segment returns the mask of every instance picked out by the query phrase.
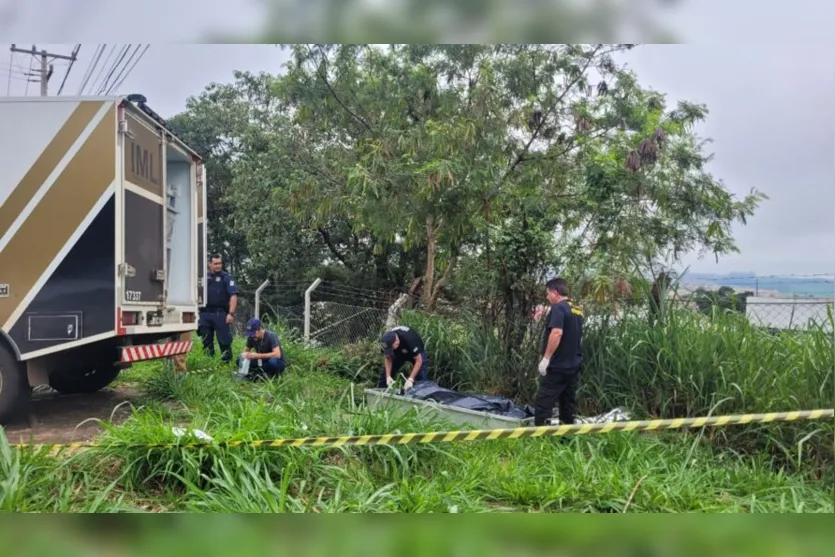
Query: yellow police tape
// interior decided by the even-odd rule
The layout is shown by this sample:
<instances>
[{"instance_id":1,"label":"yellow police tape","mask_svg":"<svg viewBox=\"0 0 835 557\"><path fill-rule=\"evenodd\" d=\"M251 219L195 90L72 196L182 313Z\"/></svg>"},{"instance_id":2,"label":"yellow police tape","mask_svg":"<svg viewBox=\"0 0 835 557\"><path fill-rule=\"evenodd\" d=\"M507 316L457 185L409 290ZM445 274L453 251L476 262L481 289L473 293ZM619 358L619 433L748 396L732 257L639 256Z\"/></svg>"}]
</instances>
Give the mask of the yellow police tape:
<instances>
[{"instance_id":1,"label":"yellow police tape","mask_svg":"<svg viewBox=\"0 0 835 557\"><path fill-rule=\"evenodd\" d=\"M835 409L820 409L816 410L685 418L547 426L498 429L439 432L295 438L268 440L248 440L154 443L77 443L37 445L54 449L90 449L100 447L138 447L150 449L193 448L228 448L243 447L266 448L293 447L339 447L349 445L396 445L425 444L504 439L517 439L531 437L556 437L570 435L600 434L616 431L650 431L763 423L831 419L835 418ZM33 445L19 444L18 448L30 447Z\"/></svg>"}]
</instances>

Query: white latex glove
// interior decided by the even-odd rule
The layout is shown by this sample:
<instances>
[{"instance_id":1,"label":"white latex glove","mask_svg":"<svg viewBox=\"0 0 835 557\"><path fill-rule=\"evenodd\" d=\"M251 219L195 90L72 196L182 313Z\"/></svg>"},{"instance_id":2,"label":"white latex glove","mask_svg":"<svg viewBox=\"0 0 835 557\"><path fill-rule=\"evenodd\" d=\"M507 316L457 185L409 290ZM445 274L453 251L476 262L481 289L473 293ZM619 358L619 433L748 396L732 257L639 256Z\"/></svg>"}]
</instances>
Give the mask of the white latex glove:
<instances>
[{"instance_id":1,"label":"white latex glove","mask_svg":"<svg viewBox=\"0 0 835 557\"><path fill-rule=\"evenodd\" d=\"M394 379L390 376L386 378L386 382L387 388L391 388L394 383Z\"/></svg>"},{"instance_id":2,"label":"white latex glove","mask_svg":"<svg viewBox=\"0 0 835 557\"><path fill-rule=\"evenodd\" d=\"M414 384L413 380L411 379L407 379L404 384L404 391L408 391L413 388Z\"/></svg>"},{"instance_id":3,"label":"white latex glove","mask_svg":"<svg viewBox=\"0 0 835 557\"><path fill-rule=\"evenodd\" d=\"M542 358L538 366L538 370L540 375L545 376L547 372L547 368L549 363L549 359L545 358Z\"/></svg>"}]
</instances>

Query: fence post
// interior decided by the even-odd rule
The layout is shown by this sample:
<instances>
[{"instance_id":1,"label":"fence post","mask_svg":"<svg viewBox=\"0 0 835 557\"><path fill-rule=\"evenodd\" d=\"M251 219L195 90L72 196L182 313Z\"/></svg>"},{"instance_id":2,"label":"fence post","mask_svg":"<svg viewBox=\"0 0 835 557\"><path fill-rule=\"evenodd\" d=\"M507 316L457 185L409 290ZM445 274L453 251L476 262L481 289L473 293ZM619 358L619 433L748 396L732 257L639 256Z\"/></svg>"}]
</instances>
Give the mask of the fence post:
<instances>
[{"instance_id":1,"label":"fence post","mask_svg":"<svg viewBox=\"0 0 835 557\"><path fill-rule=\"evenodd\" d=\"M255 292L255 296L254 305L255 305L254 312L254 317L260 319L260 296L262 292L268 285L270 281L267 279L257 288Z\"/></svg>"},{"instance_id":2,"label":"fence post","mask_svg":"<svg viewBox=\"0 0 835 557\"><path fill-rule=\"evenodd\" d=\"M304 315L304 337L305 341L309 341L310 337L311 302L311 293L321 284L322 280L318 278L306 289L304 297L305 304Z\"/></svg>"}]
</instances>

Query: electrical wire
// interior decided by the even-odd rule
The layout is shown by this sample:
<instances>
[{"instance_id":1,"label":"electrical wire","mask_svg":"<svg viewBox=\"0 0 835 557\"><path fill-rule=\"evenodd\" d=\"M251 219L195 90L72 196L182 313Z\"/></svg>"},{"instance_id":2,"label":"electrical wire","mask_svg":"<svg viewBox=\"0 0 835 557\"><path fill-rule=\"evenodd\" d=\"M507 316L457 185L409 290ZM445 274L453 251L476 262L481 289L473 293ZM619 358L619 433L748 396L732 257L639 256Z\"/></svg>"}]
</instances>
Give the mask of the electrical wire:
<instances>
[{"instance_id":1,"label":"electrical wire","mask_svg":"<svg viewBox=\"0 0 835 557\"><path fill-rule=\"evenodd\" d=\"M98 95L103 95L116 69L122 62L130 49L130 44L121 49L119 57L113 65L105 78L103 83L100 87L97 92Z\"/></svg>"},{"instance_id":2,"label":"electrical wire","mask_svg":"<svg viewBox=\"0 0 835 557\"><path fill-rule=\"evenodd\" d=\"M123 77L108 90L108 94L112 92L117 90L131 73L137 64L142 58L147 51L151 44L147 44L139 56L134 62L132 66L126 71ZM131 61L129 59L128 63Z\"/></svg>"},{"instance_id":3,"label":"electrical wire","mask_svg":"<svg viewBox=\"0 0 835 557\"><path fill-rule=\"evenodd\" d=\"M25 89L24 96L28 96L28 89L31 82L31 77L32 69L34 61L34 56L30 56L30 60L29 69L27 75L27 83Z\"/></svg>"},{"instance_id":4,"label":"electrical wire","mask_svg":"<svg viewBox=\"0 0 835 557\"><path fill-rule=\"evenodd\" d=\"M99 82L112 55L115 50L116 45L112 45L108 54L105 60L98 73L92 82L92 84L88 90L89 93L92 93L97 86L96 83Z\"/></svg>"},{"instance_id":5,"label":"electrical wire","mask_svg":"<svg viewBox=\"0 0 835 557\"><path fill-rule=\"evenodd\" d=\"M106 44L98 44L91 58L91 61L80 84L78 91L78 95L81 95L100 59L106 47Z\"/></svg>"},{"instance_id":6,"label":"electrical wire","mask_svg":"<svg viewBox=\"0 0 835 557\"><path fill-rule=\"evenodd\" d=\"M136 46L131 55L119 71L113 78L112 84L104 92L105 95L109 95L119 81L125 74L127 67L131 62L136 55L142 45L141 44ZM130 49L128 47L128 52Z\"/></svg>"},{"instance_id":7,"label":"electrical wire","mask_svg":"<svg viewBox=\"0 0 835 557\"><path fill-rule=\"evenodd\" d=\"M14 66L14 51L10 51L10 57L8 74L7 95L10 96L11 83L12 79L12 74Z\"/></svg>"},{"instance_id":8,"label":"electrical wire","mask_svg":"<svg viewBox=\"0 0 835 557\"><path fill-rule=\"evenodd\" d=\"M81 47L80 43L75 46L72 52L72 58L69 63L69 65L57 93L60 97L68 76L77 58L78 53Z\"/></svg>"}]
</instances>

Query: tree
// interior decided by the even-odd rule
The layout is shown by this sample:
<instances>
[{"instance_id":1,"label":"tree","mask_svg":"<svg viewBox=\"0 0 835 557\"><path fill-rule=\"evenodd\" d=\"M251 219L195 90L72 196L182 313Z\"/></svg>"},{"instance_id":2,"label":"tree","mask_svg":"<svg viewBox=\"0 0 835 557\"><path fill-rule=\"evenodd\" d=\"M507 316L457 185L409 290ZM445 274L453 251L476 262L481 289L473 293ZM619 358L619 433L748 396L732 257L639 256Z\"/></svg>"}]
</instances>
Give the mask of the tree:
<instances>
[{"instance_id":1,"label":"tree","mask_svg":"<svg viewBox=\"0 0 835 557\"><path fill-rule=\"evenodd\" d=\"M726 311L745 314L746 310L747 298L755 293L748 291L737 293L733 288L726 286L722 286L715 291L709 291L701 287L696 290L693 295L693 299L700 312L709 315L715 310Z\"/></svg>"},{"instance_id":2,"label":"tree","mask_svg":"<svg viewBox=\"0 0 835 557\"><path fill-rule=\"evenodd\" d=\"M228 228L266 229L292 243L271 249L268 243L251 236L245 242L256 267L276 266L294 246L308 255L301 266L322 265L350 281L403 288L421 286L423 307L432 310L440 295L489 297L491 314L520 325L504 335L510 348L518 341L533 304L541 298L543 280L554 270L587 285L599 297L623 298L639 273L635 260L655 261L699 248L719 254L736 251L730 227L751 215L763 196L756 191L738 200L705 170L705 144L691 132L693 124L707 116L706 107L684 101L669 109L662 94L640 87L636 76L619 65L616 56L635 45L394 45L383 47L367 45L293 45L285 74L275 78L238 76L235 86L213 86L188 112L214 122L230 117L234 153L222 161L230 165L234 186L218 198L231 205ZM206 137L224 139L231 134L215 125Z\"/></svg>"}]
</instances>

